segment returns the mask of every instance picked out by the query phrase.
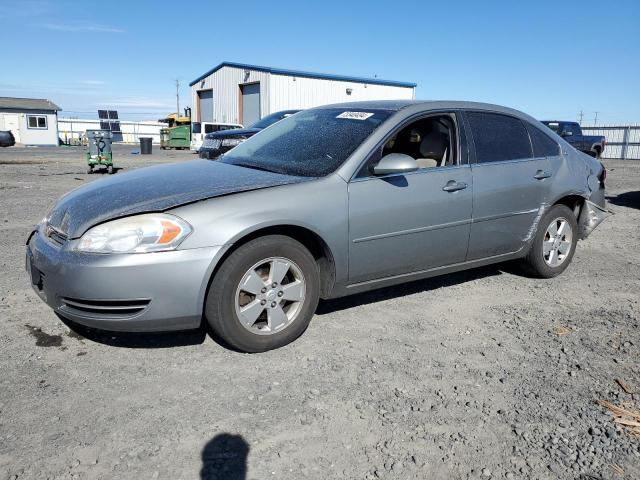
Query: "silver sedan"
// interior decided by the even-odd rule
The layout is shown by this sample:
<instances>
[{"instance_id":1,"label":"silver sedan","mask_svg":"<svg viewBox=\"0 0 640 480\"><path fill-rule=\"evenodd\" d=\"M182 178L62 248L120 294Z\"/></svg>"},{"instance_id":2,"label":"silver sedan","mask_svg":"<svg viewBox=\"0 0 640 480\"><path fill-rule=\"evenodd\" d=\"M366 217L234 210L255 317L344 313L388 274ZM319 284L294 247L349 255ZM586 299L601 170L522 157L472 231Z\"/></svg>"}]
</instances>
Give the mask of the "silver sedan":
<instances>
[{"instance_id":1,"label":"silver sedan","mask_svg":"<svg viewBox=\"0 0 640 480\"><path fill-rule=\"evenodd\" d=\"M202 160L146 168L91 183L62 197L27 239L26 262L35 292L62 317L90 327L123 331L159 331L198 328L204 319L228 345L246 352L259 352L283 346L300 336L308 326L320 298L331 298L502 261L519 259L532 274L546 278L560 274L571 262L578 239L584 239L606 216L604 197L605 170L599 161L579 152L527 114L499 106L463 102L384 101L333 105L302 111L262 131L216 161Z\"/></svg>"}]
</instances>

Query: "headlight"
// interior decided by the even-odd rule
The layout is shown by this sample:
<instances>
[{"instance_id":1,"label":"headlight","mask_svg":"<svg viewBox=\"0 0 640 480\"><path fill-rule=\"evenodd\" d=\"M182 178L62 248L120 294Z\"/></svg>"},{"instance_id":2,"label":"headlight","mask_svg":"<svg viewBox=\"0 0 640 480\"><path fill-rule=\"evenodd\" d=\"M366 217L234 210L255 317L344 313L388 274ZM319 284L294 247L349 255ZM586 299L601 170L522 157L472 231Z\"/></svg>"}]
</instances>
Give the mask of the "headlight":
<instances>
[{"instance_id":1,"label":"headlight","mask_svg":"<svg viewBox=\"0 0 640 480\"><path fill-rule=\"evenodd\" d=\"M229 147L237 146L238 145L244 141L244 139L238 138L230 138L226 139L222 139L222 146Z\"/></svg>"},{"instance_id":2,"label":"headlight","mask_svg":"<svg viewBox=\"0 0 640 480\"><path fill-rule=\"evenodd\" d=\"M175 216L167 214L143 214L112 221L93 227L81 237L76 249L83 252L100 253L142 253L162 251L175 249L192 231L192 227L185 221Z\"/></svg>"}]
</instances>

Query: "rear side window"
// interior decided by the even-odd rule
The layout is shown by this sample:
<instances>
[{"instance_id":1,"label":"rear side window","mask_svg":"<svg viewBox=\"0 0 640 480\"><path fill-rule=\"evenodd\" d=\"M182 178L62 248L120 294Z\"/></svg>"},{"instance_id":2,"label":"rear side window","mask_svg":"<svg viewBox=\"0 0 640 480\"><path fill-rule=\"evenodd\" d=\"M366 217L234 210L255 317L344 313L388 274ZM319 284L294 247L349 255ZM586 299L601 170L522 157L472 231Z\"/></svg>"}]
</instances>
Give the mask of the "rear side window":
<instances>
[{"instance_id":1,"label":"rear side window","mask_svg":"<svg viewBox=\"0 0 640 480\"><path fill-rule=\"evenodd\" d=\"M475 146L476 158L476 163L482 163L532 158L533 153L528 133L523 123L519 119L499 114L482 112L468 112L467 114L472 133Z\"/></svg>"},{"instance_id":2,"label":"rear side window","mask_svg":"<svg viewBox=\"0 0 640 480\"><path fill-rule=\"evenodd\" d=\"M532 125L527 125L533 146L534 156L537 157L547 157L559 155L559 145L547 135Z\"/></svg>"}]
</instances>

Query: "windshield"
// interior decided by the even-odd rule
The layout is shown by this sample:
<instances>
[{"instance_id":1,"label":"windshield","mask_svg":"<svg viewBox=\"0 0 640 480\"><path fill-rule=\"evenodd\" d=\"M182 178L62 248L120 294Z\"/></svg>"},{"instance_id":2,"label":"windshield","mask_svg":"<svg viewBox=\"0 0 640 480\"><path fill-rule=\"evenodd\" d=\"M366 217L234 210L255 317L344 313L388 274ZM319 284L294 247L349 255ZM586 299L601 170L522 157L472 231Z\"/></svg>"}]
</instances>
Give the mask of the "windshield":
<instances>
[{"instance_id":1,"label":"windshield","mask_svg":"<svg viewBox=\"0 0 640 480\"><path fill-rule=\"evenodd\" d=\"M329 108L304 111L287 118L254 136L226 153L221 161L225 163L270 171L290 175L314 177L324 176L336 170L367 137L385 120L394 112L383 110L353 110Z\"/></svg>"},{"instance_id":2,"label":"windshield","mask_svg":"<svg viewBox=\"0 0 640 480\"><path fill-rule=\"evenodd\" d=\"M277 112L267 116L256 122L248 128L256 128L263 129L297 112L295 111L289 111L285 112Z\"/></svg>"}]
</instances>

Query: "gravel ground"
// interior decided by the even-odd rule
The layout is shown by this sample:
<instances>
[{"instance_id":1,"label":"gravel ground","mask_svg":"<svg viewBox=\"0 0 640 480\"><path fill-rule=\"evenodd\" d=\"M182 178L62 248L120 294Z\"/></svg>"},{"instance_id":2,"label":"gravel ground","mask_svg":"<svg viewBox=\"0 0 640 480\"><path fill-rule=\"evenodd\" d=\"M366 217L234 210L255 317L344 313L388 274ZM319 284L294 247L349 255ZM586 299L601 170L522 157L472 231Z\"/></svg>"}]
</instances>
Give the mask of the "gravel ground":
<instances>
[{"instance_id":1,"label":"gravel ground","mask_svg":"<svg viewBox=\"0 0 640 480\"><path fill-rule=\"evenodd\" d=\"M571 266L557 279L539 280L523 277L510 265L492 266L323 303L305 335L281 350L255 355L239 354L219 346L203 331L154 335L126 335L67 328L32 292L23 265L24 241L31 228L60 194L100 177L87 175L81 148L0 149L0 319L0 479L88 478L237 479L417 478L640 479L640 440L621 428L596 399L640 408L640 393L629 394L615 381L620 378L629 391L640 392L640 163L607 161L609 205L616 213L580 244ZM129 154L135 147L117 146L115 164L127 170L155 163L193 159L189 152L156 152L147 158Z\"/></svg>"}]
</instances>

